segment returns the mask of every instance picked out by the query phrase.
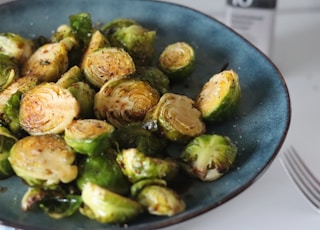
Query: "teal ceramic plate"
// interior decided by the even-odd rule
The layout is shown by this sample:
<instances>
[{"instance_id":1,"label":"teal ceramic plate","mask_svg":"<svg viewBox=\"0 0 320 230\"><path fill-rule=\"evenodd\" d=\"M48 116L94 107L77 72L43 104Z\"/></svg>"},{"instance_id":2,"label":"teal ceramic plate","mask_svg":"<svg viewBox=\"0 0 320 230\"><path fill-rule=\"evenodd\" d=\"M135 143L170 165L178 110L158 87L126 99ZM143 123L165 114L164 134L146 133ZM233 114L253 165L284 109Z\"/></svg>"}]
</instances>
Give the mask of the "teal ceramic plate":
<instances>
[{"instance_id":1,"label":"teal ceramic plate","mask_svg":"<svg viewBox=\"0 0 320 230\"><path fill-rule=\"evenodd\" d=\"M205 183L193 180L180 192L186 202L187 208L185 212L173 217L160 217L144 215L129 224L129 228L136 229L152 229L171 225L197 216L224 203L242 192L253 183L266 170L277 154L287 134L291 116L290 101L285 81L274 64L258 50L234 32L213 18L188 8L173 4L153 1L133 0L75 0L71 1L59 0L52 1L42 0L23 0L1 5L0 10L1 19L0 32L14 32L30 38L40 34L48 36L62 23L68 23L68 16L83 11L90 13L94 22L106 22L116 18L125 17L134 19L150 29L156 29L157 33L156 47L158 54L167 44L177 41L185 41L190 43L196 48L196 68L192 78L181 87L176 87L175 91L194 97L199 90L203 82L226 66L238 72L242 89L242 97L240 105L234 118L219 125L209 126L209 131L229 136L238 146L239 154L234 168L227 174L215 182ZM0 181L1 190L0 195L0 223L19 228L32 230L39 229L114 229L120 226L99 224L80 215L60 220L54 220L37 211L24 213L20 208L20 199L27 188L15 177Z\"/></svg>"}]
</instances>

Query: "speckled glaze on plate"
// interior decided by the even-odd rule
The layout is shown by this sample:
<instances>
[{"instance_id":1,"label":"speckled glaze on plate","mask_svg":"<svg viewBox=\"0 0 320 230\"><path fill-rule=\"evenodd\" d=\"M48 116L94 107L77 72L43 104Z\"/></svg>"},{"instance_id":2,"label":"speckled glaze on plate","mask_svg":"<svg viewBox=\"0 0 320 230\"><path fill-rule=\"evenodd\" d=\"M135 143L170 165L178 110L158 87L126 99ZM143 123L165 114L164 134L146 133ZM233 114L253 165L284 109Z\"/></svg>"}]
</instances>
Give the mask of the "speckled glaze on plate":
<instances>
[{"instance_id":1,"label":"speckled glaze on plate","mask_svg":"<svg viewBox=\"0 0 320 230\"><path fill-rule=\"evenodd\" d=\"M195 97L203 83L224 67L231 68L238 72L242 89L242 98L236 114L231 120L217 125L208 126L209 131L229 136L238 146L239 154L234 167L230 172L215 182L205 183L195 180L191 180L189 185L181 191L182 196L186 202L187 210L179 215L172 217L160 217L144 215L136 219L128 225L129 229L152 229L171 225L197 216L224 203L239 194L249 186L266 170L277 154L286 136L290 123L291 111L289 95L285 82L281 74L271 61L253 46L231 30L213 18L186 7L168 3L138 0L75 0L71 1L59 0L52 1L42 0L26 0L0 5L0 32L14 32L30 38L39 35L49 36L60 24L67 23L69 15L81 12L89 12L94 22L106 22L116 18L124 17L135 19L146 27L157 31L156 49L157 55L167 44L178 41L185 41L191 43L196 49L196 69L191 79L179 87L175 87L174 91ZM19 228L32 230L41 229L116 229L122 227L97 223L79 214L72 217L59 220L52 219L37 211L23 213L20 208L20 200L26 189L19 179L13 177L9 179L0 181L0 187L6 191L0 192L0 223Z\"/></svg>"}]
</instances>

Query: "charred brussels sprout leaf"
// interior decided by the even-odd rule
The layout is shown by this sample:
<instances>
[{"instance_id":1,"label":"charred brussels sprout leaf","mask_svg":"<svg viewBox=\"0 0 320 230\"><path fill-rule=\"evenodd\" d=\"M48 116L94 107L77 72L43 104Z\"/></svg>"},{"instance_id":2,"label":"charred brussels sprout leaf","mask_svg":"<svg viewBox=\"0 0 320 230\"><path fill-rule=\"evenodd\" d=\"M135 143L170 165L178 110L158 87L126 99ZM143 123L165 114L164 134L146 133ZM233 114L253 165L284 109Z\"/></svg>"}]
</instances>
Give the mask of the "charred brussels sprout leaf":
<instances>
[{"instance_id":1,"label":"charred brussels sprout leaf","mask_svg":"<svg viewBox=\"0 0 320 230\"><path fill-rule=\"evenodd\" d=\"M165 159L147 156L134 147L130 149L124 149L118 154L116 159L121 168L123 172L129 179L133 183L138 181L142 179L155 178L163 179L168 180L172 179L177 173L179 169L178 165L173 161L169 159Z\"/></svg>"},{"instance_id":2,"label":"charred brussels sprout leaf","mask_svg":"<svg viewBox=\"0 0 320 230\"><path fill-rule=\"evenodd\" d=\"M8 159L11 147L14 145L17 140L10 132L9 130L2 126L0 126L0 179L4 179L14 174L14 172Z\"/></svg>"},{"instance_id":3,"label":"charred brussels sprout leaf","mask_svg":"<svg viewBox=\"0 0 320 230\"><path fill-rule=\"evenodd\" d=\"M82 198L85 205L80 210L82 214L90 218L102 223L125 223L131 220L140 214L144 211L143 207L137 202L133 200L110 191L109 190L89 182L84 187L82 193Z\"/></svg>"},{"instance_id":4,"label":"charred brussels sprout leaf","mask_svg":"<svg viewBox=\"0 0 320 230\"><path fill-rule=\"evenodd\" d=\"M67 144L73 148L76 152L89 155L98 154L103 152L107 150L110 146L110 137L113 131L114 131L114 127L110 124L106 122L101 120L91 119L85 119L81 120L75 120L70 123L66 128L64 134L64 138Z\"/></svg>"},{"instance_id":5,"label":"charred brussels sprout leaf","mask_svg":"<svg viewBox=\"0 0 320 230\"><path fill-rule=\"evenodd\" d=\"M159 66L162 71L169 76L171 80L178 80L183 79L191 75L194 69L195 61L195 52L192 46L185 42L177 42L172 44L171 44L166 47L161 54L159 58Z\"/></svg>"},{"instance_id":6,"label":"charred brussels sprout leaf","mask_svg":"<svg viewBox=\"0 0 320 230\"><path fill-rule=\"evenodd\" d=\"M145 66L141 67L138 67L135 73L131 76L132 78L148 82L151 86L157 90L161 95L166 93L169 92L170 82L170 81L166 74L165 75L162 71L155 67L149 66Z\"/></svg>"},{"instance_id":7,"label":"charred brussels sprout leaf","mask_svg":"<svg viewBox=\"0 0 320 230\"><path fill-rule=\"evenodd\" d=\"M64 88L68 88L69 87L74 83L81 81L84 79L81 69L77 66L73 66L66 72L62 75L56 83L58 85Z\"/></svg>"},{"instance_id":8,"label":"charred brussels sprout leaf","mask_svg":"<svg viewBox=\"0 0 320 230\"><path fill-rule=\"evenodd\" d=\"M115 130L112 136L113 141L114 141L119 149L136 148L140 151L147 155L152 155L161 154L164 149L167 145L167 140L159 137L154 134L148 130L144 129L140 123L134 123Z\"/></svg>"},{"instance_id":9,"label":"charred brussels sprout leaf","mask_svg":"<svg viewBox=\"0 0 320 230\"><path fill-rule=\"evenodd\" d=\"M19 77L19 72L20 74L19 68L17 64L14 59L6 55L4 55L0 53L0 92L2 91L16 79Z\"/></svg>"},{"instance_id":10,"label":"charred brussels sprout leaf","mask_svg":"<svg viewBox=\"0 0 320 230\"><path fill-rule=\"evenodd\" d=\"M234 163L237 153L237 149L234 143L227 137L215 134L210 135L206 134L195 138L186 146L182 153L180 157L183 163L182 165L185 170L191 175L197 177L203 181L212 181L217 179L226 173Z\"/></svg>"},{"instance_id":11,"label":"charred brussels sprout leaf","mask_svg":"<svg viewBox=\"0 0 320 230\"><path fill-rule=\"evenodd\" d=\"M196 106L201 112L204 119L210 121L222 121L228 118L234 111L239 102L241 93L240 85L239 80L237 73L232 70L227 70L222 72L211 77L207 83L203 87L196 100Z\"/></svg>"},{"instance_id":12,"label":"charred brussels sprout leaf","mask_svg":"<svg viewBox=\"0 0 320 230\"><path fill-rule=\"evenodd\" d=\"M112 124L116 127L119 128L133 122L138 122L143 120L148 110L157 104L159 100L159 93L147 83L143 81L130 79L128 78L124 78L122 79L110 81L106 83L95 96L94 105L94 109L96 117L100 119L106 119Z\"/></svg>"},{"instance_id":13,"label":"charred brussels sprout leaf","mask_svg":"<svg viewBox=\"0 0 320 230\"><path fill-rule=\"evenodd\" d=\"M137 196L137 201L141 204L147 209L150 214L161 216L173 216L184 211L185 209L185 204L183 200L179 196L176 192L169 188L164 186L154 185L150 185L143 188Z\"/></svg>"},{"instance_id":14,"label":"charred brussels sprout leaf","mask_svg":"<svg viewBox=\"0 0 320 230\"><path fill-rule=\"evenodd\" d=\"M74 118L78 116L80 108L78 102L68 90L61 87L54 83L44 83L37 86L25 93L21 100L20 108L20 112L19 116L21 127L31 135L39 135L53 133L57 134L63 132L66 127L71 123Z\"/></svg>"},{"instance_id":15,"label":"charred brussels sprout leaf","mask_svg":"<svg viewBox=\"0 0 320 230\"><path fill-rule=\"evenodd\" d=\"M13 33L0 33L0 54L6 55L13 58L18 62L16 63L22 64L29 58L34 51L35 46L34 45L33 41L27 39L20 36L20 35Z\"/></svg>"},{"instance_id":16,"label":"charred brussels sprout leaf","mask_svg":"<svg viewBox=\"0 0 320 230\"><path fill-rule=\"evenodd\" d=\"M76 99L78 102L80 107L80 111L79 116L82 118L90 118L94 117L93 106L94 108L94 101L95 93L96 93L94 89L90 87L90 85L82 81L80 81L74 83L67 88L72 94Z\"/></svg>"},{"instance_id":17,"label":"charred brussels sprout leaf","mask_svg":"<svg viewBox=\"0 0 320 230\"><path fill-rule=\"evenodd\" d=\"M89 182L110 190L110 191L121 194L126 194L129 190L129 182L122 172L121 169L117 163L114 155L108 152L109 153L103 153L88 157L83 160L79 165L79 175L77 181L78 187L82 190L85 184Z\"/></svg>"},{"instance_id":18,"label":"charred brussels sprout leaf","mask_svg":"<svg viewBox=\"0 0 320 230\"><path fill-rule=\"evenodd\" d=\"M97 50L86 55L85 56L82 64L82 68L85 76L88 81L93 85L99 88L108 81L112 79L117 79L125 77L135 72L135 65L130 55L124 50L120 48L112 47L105 47Z\"/></svg>"},{"instance_id":19,"label":"charred brussels sprout leaf","mask_svg":"<svg viewBox=\"0 0 320 230\"><path fill-rule=\"evenodd\" d=\"M133 58L137 65L147 65L151 63L154 52L154 41L156 36L156 32L147 29L138 24L134 24L129 26L120 28L115 31L110 37L110 41L113 46L124 48Z\"/></svg>"},{"instance_id":20,"label":"charred brussels sprout leaf","mask_svg":"<svg viewBox=\"0 0 320 230\"><path fill-rule=\"evenodd\" d=\"M156 131L163 135L171 141L183 143L191 139L192 138L202 134L205 132L205 125L202 120L200 111L194 107L194 101L186 96L170 93L165 93L160 99L159 103L155 107L148 111L145 120L145 128Z\"/></svg>"},{"instance_id":21,"label":"charred brussels sprout leaf","mask_svg":"<svg viewBox=\"0 0 320 230\"><path fill-rule=\"evenodd\" d=\"M21 206L22 210L27 211L35 207L39 207L49 216L55 219L59 219L73 215L77 211L78 211L82 203L81 195L68 194L59 189L55 190L47 190L35 187L30 187L23 197L21 202Z\"/></svg>"},{"instance_id":22,"label":"charred brussels sprout leaf","mask_svg":"<svg viewBox=\"0 0 320 230\"><path fill-rule=\"evenodd\" d=\"M82 12L84 13L80 13L72 15L69 16L69 21L72 33L74 34L78 41L83 42L81 43L87 44L89 41L93 30L91 17L90 14L86 13Z\"/></svg>"},{"instance_id":23,"label":"charred brussels sprout leaf","mask_svg":"<svg viewBox=\"0 0 320 230\"><path fill-rule=\"evenodd\" d=\"M8 125L9 129L16 135L18 135L22 132L20 124L19 116L20 102L22 93L19 91L15 92L8 101L4 109L4 119Z\"/></svg>"},{"instance_id":24,"label":"charred brussels sprout leaf","mask_svg":"<svg viewBox=\"0 0 320 230\"><path fill-rule=\"evenodd\" d=\"M119 19L115 19L105 24L101 27L101 31L107 36L111 35L118 30L132 25L137 25L138 23L134 20L126 18L117 18Z\"/></svg>"},{"instance_id":25,"label":"charred brussels sprout leaf","mask_svg":"<svg viewBox=\"0 0 320 230\"><path fill-rule=\"evenodd\" d=\"M55 188L60 182L65 183L71 182L77 177L78 171L77 166L73 165L75 158L75 153L65 142L62 137L57 135L49 134L48 135L34 136L27 136L17 141L10 150L9 161L17 176L21 177L29 186L38 186L44 188Z\"/></svg>"}]
</instances>

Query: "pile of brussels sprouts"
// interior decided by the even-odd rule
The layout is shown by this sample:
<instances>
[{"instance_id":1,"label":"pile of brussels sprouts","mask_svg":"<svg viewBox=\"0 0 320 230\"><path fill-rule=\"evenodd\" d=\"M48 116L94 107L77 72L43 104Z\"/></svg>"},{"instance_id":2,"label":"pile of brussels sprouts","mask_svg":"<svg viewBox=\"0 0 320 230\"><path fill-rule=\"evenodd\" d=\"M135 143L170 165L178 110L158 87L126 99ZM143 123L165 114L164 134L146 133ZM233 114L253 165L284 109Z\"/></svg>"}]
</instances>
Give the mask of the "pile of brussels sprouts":
<instances>
[{"instance_id":1,"label":"pile of brussels sprouts","mask_svg":"<svg viewBox=\"0 0 320 230\"><path fill-rule=\"evenodd\" d=\"M51 217L58 219L72 215L77 212L102 223L127 223L142 213L164 216L171 216L182 212L187 208L180 194L169 186L170 182L178 177L181 172L203 181L212 181L220 177L232 167L237 153L237 148L228 137L206 133L206 123L224 121L232 114L240 99L240 88L238 76L233 70L225 70L212 76L194 99L170 91L171 84L178 84L193 73L195 60L195 52L191 45L185 42L179 42L168 44L159 57L154 57L154 41L156 37L156 31L147 29L134 20L121 18L109 22L100 27L94 26L88 13L81 13L69 16L69 24L59 26L51 38L40 37L31 40L10 32L0 34L0 149L0 179L18 176L29 187L22 199L21 206L24 211L40 208ZM167 147L173 144L185 147L177 158L166 153Z\"/></svg>"}]
</instances>

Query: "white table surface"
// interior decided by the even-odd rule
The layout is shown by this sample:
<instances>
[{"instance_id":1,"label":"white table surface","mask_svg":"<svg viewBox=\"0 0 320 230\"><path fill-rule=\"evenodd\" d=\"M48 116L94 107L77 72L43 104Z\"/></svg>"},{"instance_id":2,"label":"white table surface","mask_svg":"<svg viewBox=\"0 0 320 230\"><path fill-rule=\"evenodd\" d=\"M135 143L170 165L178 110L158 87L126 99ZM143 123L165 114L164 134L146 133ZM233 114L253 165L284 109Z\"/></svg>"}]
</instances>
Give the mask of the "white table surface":
<instances>
[{"instance_id":1,"label":"white table surface","mask_svg":"<svg viewBox=\"0 0 320 230\"><path fill-rule=\"evenodd\" d=\"M229 230L278 230L282 229L299 230L303 229L310 230L320 230L320 215L313 210L286 175L280 164L279 159L288 146L294 145L314 171L320 178L320 151L318 147L320 140L320 47L320 0L279 0L278 2L272 53L269 58L278 66L286 81L289 89L292 105L292 116L290 129L282 149L275 160L268 169L253 185L236 197L224 204L202 215L187 221L165 228L165 230L182 230L189 229L210 230L214 229ZM224 21L225 0L169 0L167 1L186 5ZM0 226L0 230L8 229Z\"/></svg>"}]
</instances>

